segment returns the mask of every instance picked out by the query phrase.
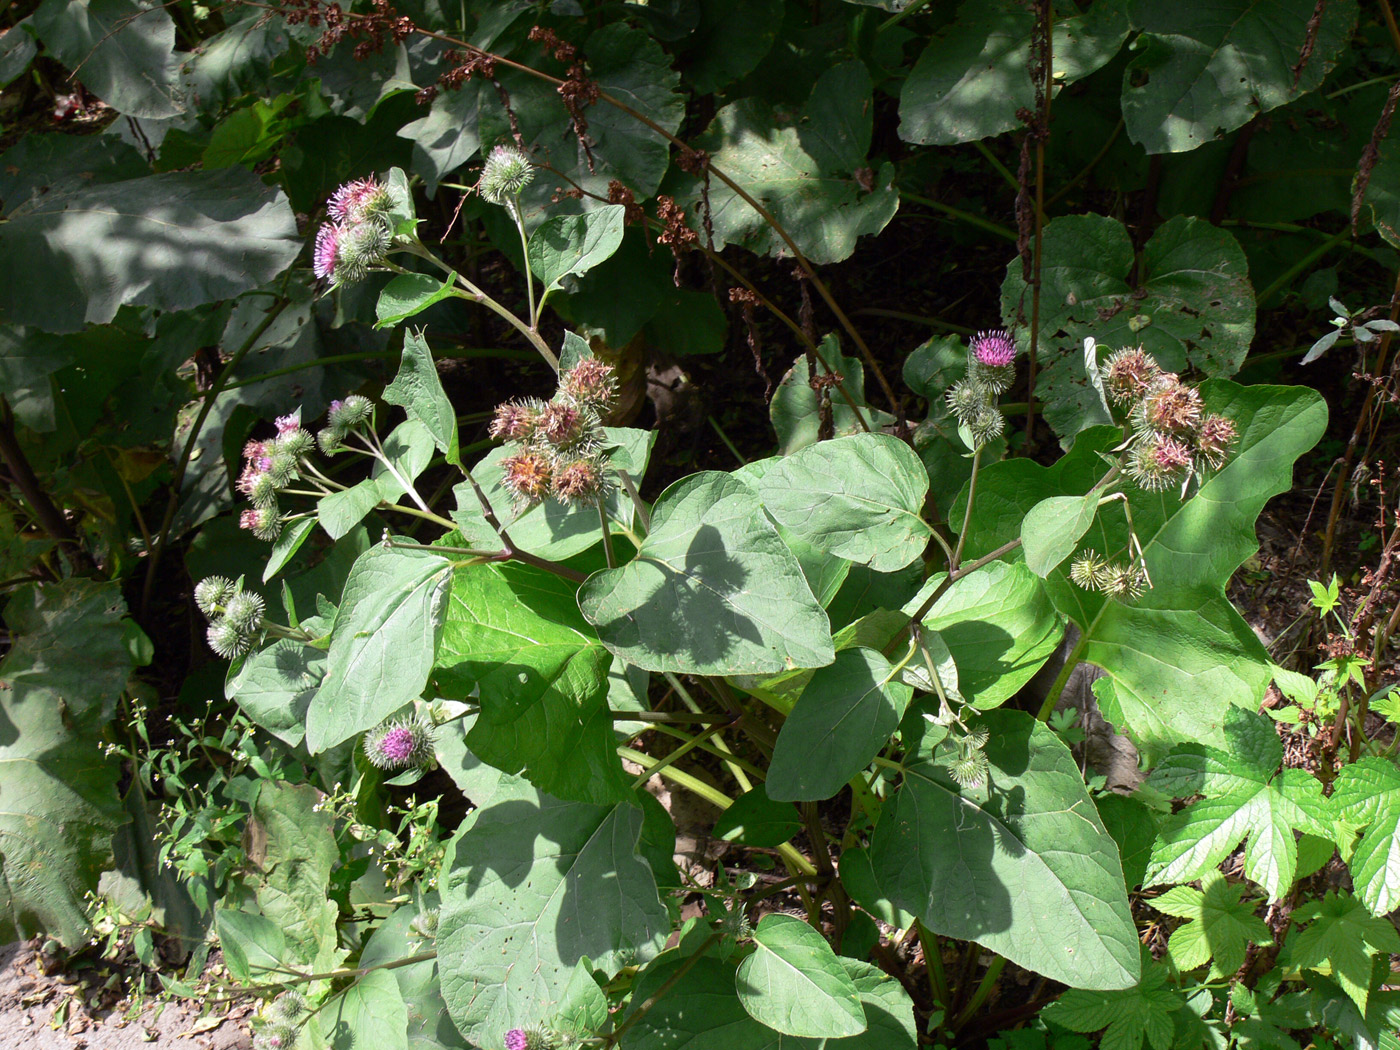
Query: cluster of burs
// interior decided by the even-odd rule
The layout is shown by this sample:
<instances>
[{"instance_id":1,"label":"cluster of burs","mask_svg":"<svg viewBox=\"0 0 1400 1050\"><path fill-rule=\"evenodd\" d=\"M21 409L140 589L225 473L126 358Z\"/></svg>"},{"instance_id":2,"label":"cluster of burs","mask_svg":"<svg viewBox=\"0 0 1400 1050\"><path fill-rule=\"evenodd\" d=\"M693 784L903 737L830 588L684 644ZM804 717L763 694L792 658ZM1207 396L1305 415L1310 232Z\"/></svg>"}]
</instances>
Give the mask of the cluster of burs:
<instances>
[{"instance_id":1,"label":"cluster of burs","mask_svg":"<svg viewBox=\"0 0 1400 1050\"><path fill-rule=\"evenodd\" d=\"M504 484L521 506L552 498L566 505L592 504L604 495L609 484L602 422L613 404L616 390L612 367L594 358L586 358L561 373L557 392L550 401L532 400L506 402L497 408L489 433L504 440L510 452L500 463Z\"/></svg>"}]
</instances>

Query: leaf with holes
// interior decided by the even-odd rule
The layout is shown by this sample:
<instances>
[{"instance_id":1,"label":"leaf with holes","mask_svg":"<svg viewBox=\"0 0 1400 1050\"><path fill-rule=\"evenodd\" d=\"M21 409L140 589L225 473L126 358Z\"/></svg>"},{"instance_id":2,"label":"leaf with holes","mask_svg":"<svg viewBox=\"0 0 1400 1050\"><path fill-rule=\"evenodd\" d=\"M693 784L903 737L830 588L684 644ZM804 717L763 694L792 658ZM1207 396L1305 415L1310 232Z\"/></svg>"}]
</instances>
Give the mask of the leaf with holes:
<instances>
[{"instance_id":1,"label":"leaf with holes","mask_svg":"<svg viewBox=\"0 0 1400 1050\"><path fill-rule=\"evenodd\" d=\"M1060 217L1045 226L1039 344L1040 373L1035 390L1046 406L1045 417L1059 435L1070 437L1089 426L1110 422L1084 365L1083 342L1087 336L1108 347L1142 346L1165 370L1180 372L1192 366L1210 376L1230 377L1241 366L1254 334L1255 302L1244 254L1231 234L1195 217L1175 216L1157 229L1137 258L1126 227L1115 219L1094 215ZM1024 353L1029 343L1030 292L1018 261L1010 264L1002 288L1002 316Z\"/></svg>"},{"instance_id":2,"label":"leaf with holes","mask_svg":"<svg viewBox=\"0 0 1400 1050\"><path fill-rule=\"evenodd\" d=\"M695 146L709 151L712 162L779 222L805 256L818 265L838 262L850 257L860 236L880 232L899 207L893 167L886 164L876 173L867 158L873 127L870 76L862 63L853 61L834 65L819 78L801 114L784 114L758 98L746 98L723 107ZM716 251L731 242L763 256L790 254L792 250L766 219L729 184L710 174L708 185L709 216ZM698 183L685 203L693 224L699 228L703 212L702 184Z\"/></svg>"},{"instance_id":3,"label":"leaf with holes","mask_svg":"<svg viewBox=\"0 0 1400 1050\"><path fill-rule=\"evenodd\" d=\"M1122 111L1128 136L1151 153L1185 152L1222 137L1256 117L1318 88L1350 39L1357 15L1356 0L1341 0L1321 6L1322 18L1315 37L1310 37L1308 24L1318 6L1313 0L1200 0L1187 4L1165 4L1151 0L1132 0L1129 15L1135 29L1142 31L1123 76ZM1299 46L1305 39L1313 41L1308 59L1300 67Z\"/></svg>"},{"instance_id":4,"label":"leaf with holes","mask_svg":"<svg viewBox=\"0 0 1400 1050\"><path fill-rule=\"evenodd\" d=\"M900 91L900 138L923 145L952 145L986 138L1022 126L1018 111L1035 109L1035 87L1028 72L1036 17L1033 10L1011 0L972 0L964 3L920 55ZM1101 68L1116 55L1128 33L1128 22L1120 2L1100 0L1082 14L1056 20L1053 27L1054 91Z\"/></svg>"}]
</instances>

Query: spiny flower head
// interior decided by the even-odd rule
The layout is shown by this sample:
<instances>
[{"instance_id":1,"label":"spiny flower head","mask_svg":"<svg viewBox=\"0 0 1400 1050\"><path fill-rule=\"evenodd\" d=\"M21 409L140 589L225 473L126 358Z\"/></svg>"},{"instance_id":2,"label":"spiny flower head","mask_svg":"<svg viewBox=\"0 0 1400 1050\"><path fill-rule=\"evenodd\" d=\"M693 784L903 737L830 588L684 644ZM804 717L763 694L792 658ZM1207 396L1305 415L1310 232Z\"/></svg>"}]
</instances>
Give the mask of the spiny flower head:
<instances>
[{"instance_id":1,"label":"spiny flower head","mask_svg":"<svg viewBox=\"0 0 1400 1050\"><path fill-rule=\"evenodd\" d=\"M980 747L961 747L958 758L949 766L949 775L962 789L975 789L981 787L986 781L989 765L987 757Z\"/></svg>"},{"instance_id":2,"label":"spiny flower head","mask_svg":"<svg viewBox=\"0 0 1400 1050\"><path fill-rule=\"evenodd\" d=\"M1128 475L1137 485L1148 491L1162 491L1173 486L1181 480L1184 472L1191 464L1190 450L1177 439L1158 434L1148 434L1136 440L1129 454L1127 468Z\"/></svg>"},{"instance_id":3,"label":"spiny flower head","mask_svg":"<svg viewBox=\"0 0 1400 1050\"><path fill-rule=\"evenodd\" d=\"M430 724L419 717L384 722L367 732L363 739L363 749L368 760L377 767L384 770L394 770L423 765L433 756L434 729Z\"/></svg>"},{"instance_id":4,"label":"spiny flower head","mask_svg":"<svg viewBox=\"0 0 1400 1050\"><path fill-rule=\"evenodd\" d=\"M525 450L502 459L503 484L517 499L528 503L540 500L549 493L552 480L552 464L547 456L535 450Z\"/></svg>"},{"instance_id":5,"label":"spiny flower head","mask_svg":"<svg viewBox=\"0 0 1400 1050\"><path fill-rule=\"evenodd\" d=\"M373 176L349 182L339 187L328 201L327 208L330 215L339 222L355 225L387 215L392 205L388 189Z\"/></svg>"},{"instance_id":6,"label":"spiny flower head","mask_svg":"<svg viewBox=\"0 0 1400 1050\"><path fill-rule=\"evenodd\" d=\"M560 389L563 394L582 405L602 415L610 408L616 395L616 384L614 368L595 358L584 358L561 376Z\"/></svg>"},{"instance_id":7,"label":"spiny flower head","mask_svg":"<svg viewBox=\"0 0 1400 1050\"><path fill-rule=\"evenodd\" d=\"M1195 430L1200 422L1202 412L1200 395L1195 389L1182 384L1174 374L1167 373L1163 375L1143 399L1141 408L1143 420L1148 428L1163 434L1180 434Z\"/></svg>"},{"instance_id":8,"label":"spiny flower head","mask_svg":"<svg viewBox=\"0 0 1400 1050\"><path fill-rule=\"evenodd\" d=\"M263 1029L253 1040L253 1050L290 1050L294 1047L297 1040L297 1033L295 1028L286 1024L274 1024Z\"/></svg>"},{"instance_id":9,"label":"spiny flower head","mask_svg":"<svg viewBox=\"0 0 1400 1050\"><path fill-rule=\"evenodd\" d=\"M1070 572L1071 581L1082 589L1091 590L1100 590L1108 578L1108 574L1113 568L1109 562L1098 555L1096 551L1089 549L1084 551L1071 563Z\"/></svg>"},{"instance_id":10,"label":"spiny flower head","mask_svg":"<svg viewBox=\"0 0 1400 1050\"><path fill-rule=\"evenodd\" d=\"M525 1028L515 1028L508 1031L505 1036L505 1050L552 1050L553 1040L540 1028L536 1026Z\"/></svg>"},{"instance_id":11,"label":"spiny flower head","mask_svg":"<svg viewBox=\"0 0 1400 1050\"><path fill-rule=\"evenodd\" d=\"M232 659L249 651L253 642L251 635L241 631L226 618L221 617L210 624L207 633L208 643L213 651L223 658Z\"/></svg>"},{"instance_id":12,"label":"spiny flower head","mask_svg":"<svg viewBox=\"0 0 1400 1050\"><path fill-rule=\"evenodd\" d=\"M1010 334L1004 328L987 331L979 331L972 341L970 349L972 356L978 364L986 367L999 369L1011 365L1016 355L1016 345Z\"/></svg>"},{"instance_id":13,"label":"spiny flower head","mask_svg":"<svg viewBox=\"0 0 1400 1050\"><path fill-rule=\"evenodd\" d=\"M259 539L272 542L281 534L282 524L276 504L268 506L245 509L240 516L240 527L250 531Z\"/></svg>"},{"instance_id":14,"label":"spiny flower head","mask_svg":"<svg viewBox=\"0 0 1400 1050\"><path fill-rule=\"evenodd\" d=\"M533 436L540 416L539 405L526 402L507 402L498 406L489 429L490 435L495 438L503 438L507 440L524 441Z\"/></svg>"},{"instance_id":15,"label":"spiny flower head","mask_svg":"<svg viewBox=\"0 0 1400 1050\"><path fill-rule=\"evenodd\" d=\"M1128 404L1137 401L1147 394L1164 374L1154 360L1140 347L1120 350L1111 355L1101 369L1106 392L1111 400L1118 404Z\"/></svg>"},{"instance_id":16,"label":"spiny flower head","mask_svg":"<svg viewBox=\"0 0 1400 1050\"><path fill-rule=\"evenodd\" d=\"M431 940L435 939L439 923L440 911L436 908L422 910L410 923L410 930L418 936L426 940Z\"/></svg>"},{"instance_id":17,"label":"spiny flower head","mask_svg":"<svg viewBox=\"0 0 1400 1050\"><path fill-rule=\"evenodd\" d=\"M353 394L342 400L335 400L330 403L328 414L328 422L331 427L343 430L353 429L369 420L373 410L373 403L366 396Z\"/></svg>"},{"instance_id":18,"label":"spiny flower head","mask_svg":"<svg viewBox=\"0 0 1400 1050\"><path fill-rule=\"evenodd\" d=\"M1237 437L1237 430L1232 420L1217 414L1213 414L1206 417L1197 436L1196 448L1201 461L1211 469L1218 469L1223 463L1230 449Z\"/></svg>"},{"instance_id":19,"label":"spiny flower head","mask_svg":"<svg viewBox=\"0 0 1400 1050\"><path fill-rule=\"evenodd\" d=\"M950 411L961 424L968 425L987 407L988 398L987 391L975 381L961 380L950 388L946 396L946 402Z\"/></svg>"},{"instance_id":20,"label":"spiny flower head","mask_svg":"<svg viewBox=\"0 0 1400 1050\"><path fill-rule=\"evenodd\" d=\"M1134 565L1115 566L1110 569L1100 589L1108 595L1129 600L1135 600L1143 594L1147 585L1147 578L1141 567Z\"/></svg>"},{"instance_id":21,"label":"spiny flower head","mask_svg":"<svg viewBox=\"0 0 1400 1050\"><path fill-rule=\"evenodd\" d=\"M279 439L290 433L301 431L301 411L299 407L293 412L276 418L275 423Z\"/></svg>"},{"instance_id":22,"label":"spiny flower head","mask_svg":"<svg viewBox=\"0 0 1400 1050\"><path fill-rule=\"evenodd\" d=\"M546 441L557 448L564 449L578 443L585 435L587 421L579 409L564 401L556 400L545 405L538 415L536 423L538 434Z\"/></svg>"},{"instance_id":23,"label":"spiny flower head","mask_svg":"<svg viewBox=\"0 0 1400 1050\"><path fill-rule=\"evenodd\" d=\"M276 503L278 487L269 463L268 470L259 469L255 464L249 464L238 478L237 489L257 506L267 506Z\"/></svg>"},{"instance_id":24,"label":"spiny flower head","mask_svg":"<svg viewBox=\"0 0 1400 1050\"><path fill-rule=\"evenodd\" d=\"M569 504L592 502L604 491L604 472L600 463L594 458L586 457L563 463L553 473L553 494L562 502Z\"/></svg>"},{"instance_id":25,"label":"spiny flower head","mask_svg":"<svg viewBox=\"0 0 1400 1050\"><path fill-rule=\"evenodd\" d=\"M287 990L276 997L268 1008L269 1015L277 1019L289 1022L295 1020L308 1010L308 1005L305 997L295 990Z\"/></svg>"},{"instance_id":26,"label":"spiny flower head","mask_svg":"<svg viewBox=\"0 0 1400 1050\"><path fill-rule=\"evenodd\" d=\"M312 265L314 275L319 279L330 279L335 272L340 253L340 242L347 229L339 224L329 223L321 226L314 241Z\"/></svg>"},{"instance_id":27,"label":"spiny flower head","mask_svg":"<svg viewBox=\"0 0 1400 1050\"><path fill-rule=\"evenodd\" d=\"M294 465L297 460L311 451L314 442L310 434L298 425L295 429L280 433L274 443L274 458L279 458L288 463Z\"/></svg>"},{"instance_id":28,"label":"spiny flower head","mask_svg":"<svg viewBox=\"0 0 1400 1050\"><path fill-rule=\"evenodd\" d=\"M212 618L220 613L227 603L239 590L239 586L226 577L218 576L204 578L196 587L194 593L195 602L202 613L208 618Z\"/></svg>"},{"instance_id":29,"label":"spiny flower head","mask_svg":"<svg viewBox=\"0 0 1400 1050\"><path fill-rule=\"evenodd\" d=\"M1004 429L1004 418L1000 410L987 402L966 424L976 446L981 447L1001 435Z\"/></svg>"},{"instance_id":30,"label":"spiny flower head","mask_svg":"<svg viewBox=\"0 0 1400 1050\"><path fill-rule=\"evenodd\" d=\"M517 196L532 180L534 173L528 157L523 150L513 145L497 145L486 158L478 186L481 197L494 204L503 204Z\"/></svg>"},{"instance_id":31,"label":"spiny flower head","mask_svg":"<svg viewBox=\"0 0 1400 1050\"><path fill-rule=\"evenodd\" d=\"M237 630L246 634L252 634L260 628L265 605L263 599L257 594L246 591L242 591L229 598L225 605L225 618Z\"/></svg>"},{"instance_id":32,"label":"spiny flower head","mask_svg":"<svg viewBox=\"0 0 1400 1050\"><path fill-rule=\"evenodd\" d=\"M383 261L392 244L392 235L386 224L376 219L351 227L341 227L337 237L335 264L331 275L336 284L355 283L364 279L371 267Z\"/></svg>"}]
</instances>

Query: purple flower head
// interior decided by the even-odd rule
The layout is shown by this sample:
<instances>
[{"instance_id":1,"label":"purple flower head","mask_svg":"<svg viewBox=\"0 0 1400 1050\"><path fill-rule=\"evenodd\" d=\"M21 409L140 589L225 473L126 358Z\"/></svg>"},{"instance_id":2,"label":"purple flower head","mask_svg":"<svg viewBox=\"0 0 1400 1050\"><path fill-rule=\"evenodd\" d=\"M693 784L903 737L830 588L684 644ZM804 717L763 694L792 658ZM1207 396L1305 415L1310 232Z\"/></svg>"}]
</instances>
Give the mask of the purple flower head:
<instances>
[{"instance_id":1,"label":"purple flower head","mask_svg":"<svg viewBox=\"0 0 1400 1050\"><path fill-rule=\"evenodd\" d=\"M301 425L301 411L299 407L297 410L292 413L285 415L276 418L275 423L279 436L298 430Z\"/></svg>"},{"instance_id":2,"label":"purple flower head","mask_svg":"<svg viewBox=\"0 0 1400 1050\"><path fill-rule=\"evenodd\" d=\"M273 467L273 461L271 457L264 455L257 460L257 468L259 472L270 472Z\"/></svg>"},{"instance_id":3,"label":"purple flower head","mask_svg":"<svg viewBox=\"0 0 1400 1050\"><path fill-rule=\"evenodd\" d=\"M505 1036L505 1050L527 1050L529 1041L527 1033L522 1029L516 1028L508 1031Z\"/></svg>"},{"instance_id":4,"label":"purple flower head","mask_svg":"<svg viewBox=\"0 0 1400 1050\"><path fill-rule=\"evenodd\" d=\"M1015 343L1010 334L1002 328L994 330L978 332L971 345L971 352L979 364L991 368L999 368L1011 365L1017 353Z\"/></svg>"},{"instance_id":5,"label":"purple flower head","mask_svg":"<svg viewBox=\"0 0 1400 1050\"><path fill-rule=\"evenodd\" d=\"M381 769L393 770L422 765L430 759L433 753L433 729L431 725L417 718L409 718L380 724L365 735L363 745L365 755L372 764Z\"/></svg>"},{"instance_id":6,"label":"purple flower head","mask_svg":"<svg viewBox=\"0 0 1400 1050\"><path fill-rule=\"evenodd\" d=\"M343 227L337 224L325 224L318 231L313 250L313 272L317 278L324 279L330 278L334 272L340 251L340 241L345 231Z\"/></svg>"},{"instance_id":7,"label":"purple flower head","mask_svg":"<svg viewBox=\"0 0 1400 1050\"><path fill-rule=\"evenodd\" d=\"M329 213L337 222L357 224L374 215L381 214L389 209L390 203L387 190L375 177L371 176L344 184L330 197L327 207Z\"/></svg>"},{"instance_id":8,"label":"purple flower head","mask_svg":"<svg viewBox=\"0 0 1400 1050\"><path fill-rule=\"evenodd\" d=\"M381 754L397 762L405 761L413 752L415 743L413 731L407 727L400 726L389 730L380 742L379 747Z\"/></svg>"}]
</instances>

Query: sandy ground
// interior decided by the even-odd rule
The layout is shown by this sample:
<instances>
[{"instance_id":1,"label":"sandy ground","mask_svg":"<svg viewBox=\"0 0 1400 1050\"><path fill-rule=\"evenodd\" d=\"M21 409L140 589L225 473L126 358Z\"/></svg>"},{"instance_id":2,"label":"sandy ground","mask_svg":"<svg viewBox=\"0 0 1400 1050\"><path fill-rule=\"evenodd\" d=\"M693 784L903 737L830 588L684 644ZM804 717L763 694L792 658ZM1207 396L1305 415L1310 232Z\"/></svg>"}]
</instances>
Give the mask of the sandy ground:
<instances>
[{"instance_id":1,"label":"sandy ground","mask_svg":"<svg viewBox=\"0 0 1400 1050\"><path fill-rule=\"evenodd\" d=\"M0 947L0 1050L144 1050L154 1047L164 1050L246 1050L252 1045L247 1019L253 1008L246 1005L201 1018L200 1004L191 1002L149 1003L132 1019L128 1019L131 1003L122 993L120 974L103 977L97 970L48 976L43 974L30 944L12 944Z\"/></svg>"}]
</instances>

